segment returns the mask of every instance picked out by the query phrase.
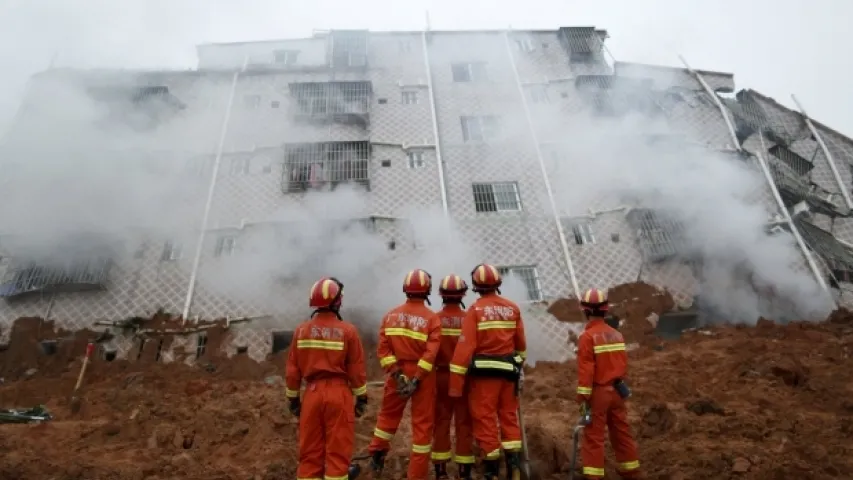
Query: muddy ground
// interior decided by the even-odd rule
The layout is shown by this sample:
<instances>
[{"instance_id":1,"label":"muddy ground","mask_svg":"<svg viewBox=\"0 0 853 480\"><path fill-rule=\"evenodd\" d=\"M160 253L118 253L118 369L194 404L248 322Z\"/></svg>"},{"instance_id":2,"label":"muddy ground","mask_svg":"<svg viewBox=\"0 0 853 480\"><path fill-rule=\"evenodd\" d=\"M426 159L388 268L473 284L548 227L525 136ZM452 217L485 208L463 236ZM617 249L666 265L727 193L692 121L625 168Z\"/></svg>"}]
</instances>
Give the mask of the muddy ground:
<instances>
[{"instance_id":1,"label":"muddy ground","mask_svg":"<svg viewBox=\"0 0 853 480\"><path fill-rule=\"evenodd\" d=\"M230 359L216 353L216 345L226 333L221 329L209 332L207 354L194 365L160 363L148 349L130 354L131 361L94 360L83 394L83 410L72 416L68 406L84 345L95 333L57 334L51 324L25 318L16 323L8 350L0 352L0 407L46 405L57 418L41 425L0 425L0 479L294 479L297 423L287 412L280 379L283 363L280 356L258 363L241 354ZM611 290L627 341L638 345L632 351L630 416L639 444L646 479L677 480L740 478L762 480L851 478L853 463L853 397L853 313L838 311L824 323L776 325L763 319L756 327L724 326L689 332L677 341L656 339L645 316L672 308L672 299L649 286L637 284ZM541 362L528 371L524 394L524 414L528 428L530 453L546 478L567 478L571 430L577 416L574 402L575 366L572 361L561 364ZM372 387L370 412L357 422L358 448L366 446L374 424L381 389ZM406 427L398 436L388 478L404 468ZM65 337L52 357L39 352L38 338ZM553 312L565 320L577 320L566 300L563 312ZM610 463L607 478L616 478Z\"/></svg>"}]
</instances>

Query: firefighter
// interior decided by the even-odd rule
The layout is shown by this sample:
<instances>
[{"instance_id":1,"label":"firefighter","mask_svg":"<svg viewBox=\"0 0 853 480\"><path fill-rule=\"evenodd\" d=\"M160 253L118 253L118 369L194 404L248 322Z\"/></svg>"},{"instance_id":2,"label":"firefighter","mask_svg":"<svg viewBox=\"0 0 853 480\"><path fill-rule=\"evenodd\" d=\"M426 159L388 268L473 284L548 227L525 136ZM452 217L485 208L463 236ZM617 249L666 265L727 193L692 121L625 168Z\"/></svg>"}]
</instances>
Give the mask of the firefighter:
<instances>
[{"instance_id":1,"label":"firefighter","mask_svg":"<svg viewBox=\"0 0 853 480\"><path fill-rule=\"evenodd\" d=\"M367 403L366 369L362 342L355 327L341 319L339 312L343 295L343 284L334 278L323 278L312 285L308 304L315 309L310 320L299 325L294 333L286 364L286 392L290 412L299 419L299 460L296 479L347 479L355 441L354 418L363 416ZM303 380L307 383L304 394L300 402L300 387Z\"/></svg>"},{"instance_id":2,"label":"firefighter","mask_svg":"<svg viewBox=\"0 0 853 480\"><path fill-rule=\"evenodd\" d=\"M378 475L383 469L390 442L397 430L407 403L411 398L412 444L407 480L426 480L429 473L430 457L436 397L436 380L434 365L441 341L441 323L438 316L427 305L432 286L430 275L425 270L417 269L406 274L403 285L403 291L407 298L405 303L389 311L382 320L379 333L378 358L387 375L385 383L381 410L378 415L374 436L368 448L371 458L371 467Z\"/></svg>"},{"instance_id":3,"label":"firefighter","mask_svg":"<svg viewBox=\"0 0 853 480\"><path fill-rule=\"evenodd\" d=\"M460 479L470 480L474 461L471 422L466 398L450 398L449 393L450 363L461 332L462 324L465 313L463 301L468 289L466 282L459 275L447 275L439 285L439 293L443 301L443 308L438 314L441 321L441 344L435 364L436 368L437 398L435 413L435 425L432 456L437 480L448 479L447 464L452 457L457 466ZM456 440L455 454L451 455L451 439L450 435L451 423L453 421Z\"/></svg>"},{"instance_id":4,"label":"firefighter","mask_svg":"<svg viewBox=\"0 0 853 480\"><path fill-rule=\"evenodd\" d=\"M605 455L604 445L605 429L609 431L610 440L618 463L618 472L623 479L638 478L640 474L637 448L628 423L625 401L631 394L625 382L627 370L627 356L623 335L607 324L605 318L609 309L607 292L596 289L589 289L583 295L579 304L588 321L578 340L577 362L578 368L577 400L580 405L581 414L590 419L583 431L581 454L584 476L588 479L600 479L604 477Z\"/></svg>"},{"instance_id":5,"label":"firefighter","mask_svg":"<svg viewBox=\"0 0 853 480\"><path fill-rule=\"evenodd\" d=\"M462 332L451 363L450 397L459 397L463 395L466 375L469 379L467 391L470 415L473 421L473 436L484 453L484 469L487 480L497 480L499 474L501 447L504 451L508 471L512 480L520 479L522 445L518 414L518 392L522 366L526 353L526 341L523 323L519 307L513 302L500 295L501 276L496 267L488 264L480 264L472 272L472 290L481 295L468 310L463 321Z\"/></svg>"}]
</instances>

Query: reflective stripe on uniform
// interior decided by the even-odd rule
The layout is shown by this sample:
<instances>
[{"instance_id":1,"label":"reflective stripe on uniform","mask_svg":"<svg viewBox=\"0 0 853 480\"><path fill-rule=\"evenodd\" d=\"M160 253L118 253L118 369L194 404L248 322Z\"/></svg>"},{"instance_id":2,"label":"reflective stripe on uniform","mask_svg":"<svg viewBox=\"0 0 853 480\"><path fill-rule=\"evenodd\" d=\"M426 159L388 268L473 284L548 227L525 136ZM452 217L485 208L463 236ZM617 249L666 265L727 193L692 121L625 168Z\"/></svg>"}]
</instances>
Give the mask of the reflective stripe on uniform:
<instances>
[{"instance_id":1,"label":"reflective stripe on uniform","mask_svg":"<svg viewBox=\"0 0 853 480\"><path fill-rule=\"evenodd\" d=\"M621 471L629 471L639 469L640 465L640 461L634 460L636 461L623 462L619 464L618 469Z\"/></svg>"},{"instance_id":2,"label":"reflective stripe on uniform","mask_svg":"<svg viewBox=\"0 0 853 480\"><path fill-rule=\"evenodd\" d=\"M374 436L375 436L383 440L385 440L389 441L393 439L394 435L393 433L389 433L382 430L378 428L374 428Z\"/></svg>"},{"instance_id":3,"label":"reflective stripe on uniform","mask_svg":"<svg viewBox=\"0 0 853 480\"><path fill-rule=\"evenodd\" d=\"M382 357L380 360L380 366L384 368L393 364L397 363L397 358L393 355L388 355L390 356Z\"/></svg>"},{"instance_id":4,"label":"reflective stripe on uniform","mask_svg":"<svg viewBox=\"0 0 853 480\"><path fill-rule=\"evenodd\" d=\"M318 349L333 350L340 351L344 350L344 342L342 341L316 340L308 339L297 340L296 348Z\"/></svg>"},{"instance_id":5,"label":"reflective stripe on uniform","mask_svg":"<svg viewBox=\"0 0 853 480\"><path fill-rule=\"evenodd\" d=\"M626 349L625 343L614 343L608 344L598 345L594 346L594 354L608 353L610 352L625 351Z\"/></svg>"},{"instance_id":6,"label":"reflective stripe on uniform","mask_svg":"<svg viewBox=\"0 0 853 480\"><path fill-rule=\"evenodd\" d=\"M522 360L526 359L526 351L520 351L516 353L522 358Z\"/></svg>"},{"instance_id":7,"label":"reflective stripe on uniform","mask_svg":"<svg viewBox=\"0 0 853 480\"><path fill-rule=\"evenodd\" d=\"M499 448L485 454L485 458L488 460L492 460L500 458L501 451L500 448Z\"/></svg>"},{"instance_id":8,"label":"reflective stripe on uniform","mask_svg":"<svg viewBox=\"0 0 853 480\"><path fill-rule=\"evenodd\" d=\"M300 393L299 390L294 390L286 389L285 392L287 398L298 398Z\"/></svg>"},{"instance_id":9,"label":"reflective stripe on uniform","mask_svg":"<svg viewBox=\"0 0 853 480\"><path fill-rule=\"evenodd\" d=\"M452 455L450 451L444 452L437 452L433 451L431 455L431 459L434 461L443 461L450 460Z\"/></svg>"},{"instance_id":10,"label":"reflective stripe on uniform","mask_svg":"<svg viewBox=\"0 0 853 480\"><path fill-rule=\"evenodd\" d=\"M464 375L467 373L468 368L466 367L459 366L452 364L449 365L449 370L453 373Z\"/></svg>"},{"instance_id":11,"label":"reflective stripe on uniform","mask_svg":"<svg viewBox=\"0 0 853 480\"><path fill-rule=\"evenodd\" d=\"M445 336L460 336L461 334L461 329L449 328L442 327L441 334Z\"/></svg>"},{"instance_id":12,"label":"reflective stripe on uniform","mask_svg":"<svg viewBox=\"0 0 853 480\"><path fill-rule=\"evenodd\" d=\"M458 464L474 464L475 462L475 457L473 456L465 456L455 455L453 458L454 462Z\"/></svg>"},{"instance_id":13,"label":"reflective stripe on uniform","mask_svg":"<svg viewBox=\"0 0 853 480\"><path fill-rule=\"evenodd\" d=\"M297 480L325 480L321 477L298 477Z\"/></svg>"},{"instance_id":14,"label":"reflective stripe on uniform","mask_svg":"<svg viewBox=\"0 0 853 480\"><path fill-rule=\"evenodd\" d=\"M483 321L477 324L477 330L502 329L516 329L516 321Z\"/></svg>"},{"instance_id":15,"label":"reflective stripe on uniform","mask_svg":"<svg viewBox=\"0 0 853 480\"><path fill-rule=\"evenodd\" d=\"M352 389L352 393L356 396L361 396L366 394L367 392L367 386L366 384L360 387Z\"/></svg>"},{"instance_id":16,"label":"reflective stripe on uniform","mask_svg":"<svg viewBox=\"0 0 853 480\"><path fill-rule=\"evenodd\" d=\"M508 441L502 442L502 445L503 449L508 450L520 450L522 447L522 442L519 440L515 441Z\"/></svg>"},{"instance_id":17,"label":"reflective stripe on uniform","mask_svg":"<svg viewBox=\"0 0 853 480\"><path fill-rule=\"evenodd\" d=\"M592 388L590 387L586 387L578 386L577 389L577 393L581 395L591 395L592 393Z\"/></svg>"},{"instance_id":18,"label":"reflective stripe on uniform","mask_svg":"<svg viewBox=\"0 0 853 480\"><path fill-rule=\"evenodd\" d=\"M413 453L424 454L430 453L431 448L431 444L421 445L413 444L412 447L412 451Z\"/></svg>"},{"instance_id":19,"label":"reflective stripe on uniform","mask_svg":"<svg viewBox=\"0 0 853 480\"><path fill-rule=\"evenodd\" d=\"M417 366L424 370L428 372L432 371L434 365L422 359L418 361Z\"/></svg>"},{"instance_id":20,"label":"reflective stripe on uniform","mask_svg":"<svg viewBox=\"0 0 853 480\"><path fill-rule=\"evenodd\" d=\"M605 473L604 468L588 467L584 466L582 472L583 474L589 476L604 477Z\"/></svg>"},{"instance_id":21,"label":"reflective stripe on uniform","mask_svg":"<svg viewBox=\"0 0 853 480\"><path fill-rule=\"evenodd\" d=\"M349 475L337 476L329 476L327 475L326 477L325 475L323 480L347 480L349 479Z\"/></svg>"},{"instance_id":22,"label":"reflective stripe on uniform","mask_svg":"<svg viewBox=\"0 0 853 480\"><path fill-rule=\"evenodd\" d=\"M385 328L385 336L401 336L409 338L420 341L426 342L428 338L427 334L422 332L418 332L410 329L404 328L397 327L393 328Z\"/></svg>"},{"instance_id":23,"label":"reflective stripe on uniform","mask_svg":"<svg viewBox=\"0 0 853 480\"><path fill-rule=\"evenodd\" d=\"M493 360L474 360L473 364L475 368L480 369L493 369L509 371L515 371L515 366L508 362Z\"/></svg>"}]
</instances>

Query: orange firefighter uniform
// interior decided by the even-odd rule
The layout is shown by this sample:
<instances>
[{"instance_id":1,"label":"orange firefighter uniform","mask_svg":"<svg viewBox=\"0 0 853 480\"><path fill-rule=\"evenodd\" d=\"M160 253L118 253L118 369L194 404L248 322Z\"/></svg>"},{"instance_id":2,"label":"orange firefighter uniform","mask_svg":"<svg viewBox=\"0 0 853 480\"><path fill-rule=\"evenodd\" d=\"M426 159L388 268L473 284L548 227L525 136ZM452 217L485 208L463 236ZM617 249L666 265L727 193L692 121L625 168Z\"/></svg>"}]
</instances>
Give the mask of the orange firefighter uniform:
<instances>
[{"instance_id":1,"label":"orange firefighter uniform","mask_svg":"<svg viewBox=\"0 0 853 480\"><path fill-rule=\"evenodd\" d=\"M295 330L286 365L286 395L291 403L291 411L299 417L299 462L296 475L298 480L346 480L354 446L355 435L354 426L354 397L359 397L355 405L366 404L367 392L363 345L354 326L341 320L338 314L343 285L333 278L323 278L312 286L310 304L317 309L310 320L302 324ZM307 386L300 402L300 387L304 379Z\"/></svg>"},{"instance_id":2,"label":"orange firefighter uniform","mask_svg":"<svg viewBox=\"0 0 853 480\"><path fill-rule=\"evenodd\" d=\"M603 478L605 474L605 428L609 431L610 440L618 463L618 471L622 478L638 478L640 474L637 447L628 424L625 397L630 394L623 381L627 373L627 356L624 339L621 333L605 323L605 316L608 309L607 292L591 288L581 297L581 306L589 320L579 338L577 355L578 377L577 398L583 409L588 409L591 422L583 429L581 456L585 478Z\"/></svg>"},{"instance_id":3,"label":"orange firefighter uniform","mask_svg":"<svg viewBox=\"0 0 853 480\"><path fill-rule=\"evenodd\" d=\"M396 432L408 402L411 397L412 445L407 477L411 480L425 480L429 474L430 458L436 398L436 380L434 364L440 346L441 324L438 316L425 305L431 289L431 280L429 274L422 270L414 270L405 277L403 290L407 297L406 302L388 312L383 318L379 332L378 358L387 375L381 409L378 416L373 438L368 448L371 455L373 468L381 471L390 442ZM401 383L416 387L404 394L400 389Z\"/></svg>"},{"instance_id":4,"label":"orange firefighter uniform","mask_svg":"<svg viewBox=\"0 0 853 480\"><path fill-rule=\"evenodd\" d=\"M474 463L472 427L466 398L453 398L449 396L450 372L450 364L461 332L465 311L462 301L469 287L459 275L449 275L440 282L439 293L445 303L438 315L441 321L441 343L435 363L437 384L437 391L435 415L435 425L432 449L432 459L436 467L436 479L447 478L446 463L452 458L459 467L460 478L471 479L471 467ZM451 452L451 422L454 426L456 441L455 454Z\"/></svg>"},{"instance_id":5,"label":"orange firefighter uniform","mask_svg":"<svg viewBox=\"0 0 853 480\"><path fill-rule=\"evenodd\" d=\"M516 470L520 469L521 433L518 416L518 384L523 360L526 354L526 340L522 318L517 304L499 295L501 280L498 270L492 265L483 264L476 267L472 273L473 290L481 295L468 310L463 321L462 332L451 363L450 396L461 397L467 374L468 380L468 403L473 422L474 437L484 453L487 479L496 478L501 447L507 452L507 462L509 467Z\"/></svg>"}]
</instances>

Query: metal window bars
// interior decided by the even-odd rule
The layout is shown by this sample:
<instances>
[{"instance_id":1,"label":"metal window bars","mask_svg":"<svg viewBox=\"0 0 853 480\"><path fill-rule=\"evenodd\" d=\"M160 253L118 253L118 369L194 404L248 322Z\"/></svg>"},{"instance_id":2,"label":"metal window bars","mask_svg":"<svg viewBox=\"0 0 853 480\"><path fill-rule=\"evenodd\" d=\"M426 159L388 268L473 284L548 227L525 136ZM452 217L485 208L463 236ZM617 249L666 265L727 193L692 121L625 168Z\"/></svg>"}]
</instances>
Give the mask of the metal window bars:
<instances>
[{"instance_id":1,"label":"metal window bars","mask_svg":"<svg viewBox=\"0 0 853 480\"><path fill-rule=\"evenodd\" d=\"M354 122L366 125L369 120L369 113L372 94L372 83L365 81L354 81L350 82L298 83L289 83L289 91L295 102L296 116L314 120L327 120L340 121L345 123Z\"/></svg>"},{"instance_id":2,"label":"metal window bars","mask_svg":"<svg viewBox=\"0 0 853 480\"><path fill-rule=\"evenodd\" d=\"M561 43L569 55L570 63L575 64L592 64L604 62L603 51L603 37L606 37L606 32L601 30L597 30L593 27L561 27L558 32Z\"/></svg>"},{"instance_id":3,"label":"metal window bars","mask_svg":"<svg viewBox=\"0 0 853 480\"><path fill-rule=\"evenodd\" d=\"M814 168L812 161L808 160L781 144L776 144L768 150L770 154L777 158L789 166L798 175L803 176L808 175L810 171ZM819 147L816 147L814 154L816 155Z\"/></svg>"},{"instance_id":4,"label":"metal window bars","mask_svg":"<svg viewBox=\"0 0 853 480\"><path fill-rule=\"evenodd\" d=\"M369 164L371 151L369 142L335 142L292 144L285 145L285 161L282 186L283 193L303 192L310 190L334 189L338 184L350 182L361 185L370 190Z\"/></svg>"},{"instance_id":5,"label":"metal window bars","mask_svg":"<svg viewBox=\"0 0 853 480\"><path fill-rule=\"evenodd\" d=\"M506 278L514 276L520 280L525 286L527 293L527 299L530 301L538 301L542 300L541 288L536 267L532 266L499 266L497 268L502 277Z\"/></svg>"},{"instance_id":6,"label":"metal window bars","mask_svg":"<svg viewBox=\"0 0 853 480\"><path fill-rule=\"evenodd\" d=\"M634 209L628 213L627 218L630 225L635 228L640 249L645 260L652 262L660 262L686 253L687 247L684 224L665 213L648 209Z\"/></svg>"},{"instance_id":7,"label":"metal window bars","mask_svg":"<svg viewBox=\"0 0 853 480\"><path fill-rule=\"evenodd\" d=\"M521 202L517 182L500 182L498 183L476 183L472 185L475 207L475 212L494 212L517 211L521 211Z\"/></svg>"},{"instance_id":8,"label":"metal window bars","mask_svg":"<svg viewBox=\"0 0 853 480\"><path fill-rule=\"evenodd\" d=\"M49 293L75 291L100 290L105 288L109 277L109 273L113 263L111 258L106 256L102 257L96 256L87 257L83 256L66 260L25 260L13 261L6 271L0 284L0 297L13 298L32 293Z\"/></svg>"}]
</instances>

